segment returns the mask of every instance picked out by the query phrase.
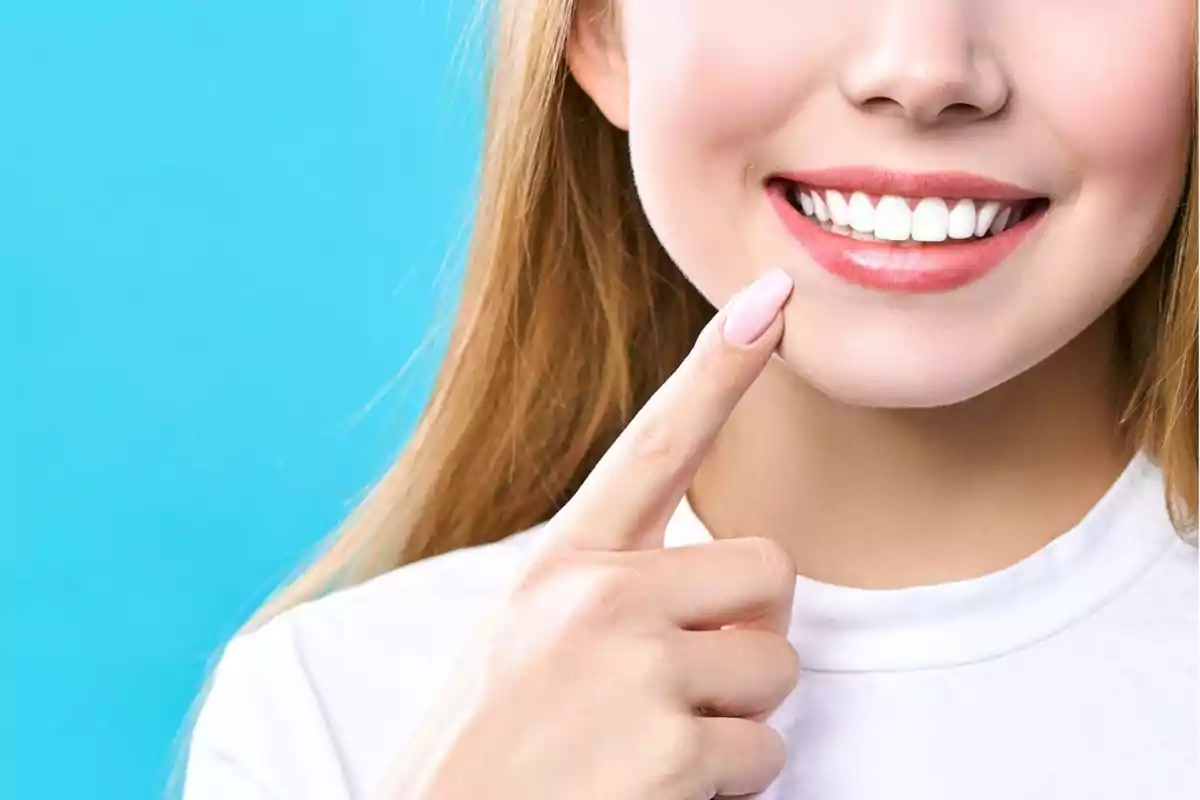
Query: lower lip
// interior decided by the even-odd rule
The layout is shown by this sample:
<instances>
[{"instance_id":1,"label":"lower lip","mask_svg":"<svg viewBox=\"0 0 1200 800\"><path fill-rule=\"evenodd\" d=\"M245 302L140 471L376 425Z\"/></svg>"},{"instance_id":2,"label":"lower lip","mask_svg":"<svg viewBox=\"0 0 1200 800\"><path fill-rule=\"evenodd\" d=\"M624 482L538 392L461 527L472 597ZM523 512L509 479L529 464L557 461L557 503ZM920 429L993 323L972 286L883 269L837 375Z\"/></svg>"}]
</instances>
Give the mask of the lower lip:
<instances>
[{"instance_id":1,"label":"lower lip","mask_svg":"<svg viewBox=\"0 0 1200 800\"><path fill-rule=\"evenodd\" d=\"M931 293L951 291L975 282L1000 265L1029 234L1045 215L1044 208L1001 233L981 239L914 245L864 241L827 231L795 209L786 197L784 187L773 186L768 189L769 197L785 226L818 265L843 280L861 287L888 292L911 293Z\"/></svg>"}]
</instances>

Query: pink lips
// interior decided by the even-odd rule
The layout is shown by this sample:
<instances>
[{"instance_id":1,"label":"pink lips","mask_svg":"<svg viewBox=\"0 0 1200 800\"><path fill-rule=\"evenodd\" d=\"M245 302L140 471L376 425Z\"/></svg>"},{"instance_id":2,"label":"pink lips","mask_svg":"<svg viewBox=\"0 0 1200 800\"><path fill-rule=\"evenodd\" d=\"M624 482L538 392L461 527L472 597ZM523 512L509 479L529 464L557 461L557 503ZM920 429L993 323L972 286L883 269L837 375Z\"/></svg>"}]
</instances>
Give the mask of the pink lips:
<instances>
[{"instance_id":1,"label":"pink lips","mask_svg":"<svg viewBox=\"0 0 1200 800\"><path fill-rule=\"evenodd\" d=\"M835 189L847 192L860 191L875 196L890 195L916 197L966 198L1013 201L1034 199L1044 195L981 176L962 173L900 173L867 168L841 168L828 170L776 174L767 186L769 199L785 226L817 264L829 272L854 285L886 292L928 293L950 291L976 281L1000 265L1044 218L1045 208L1000 233L980 239L914 245L859 240L825 230L794 207L787 197L787 181L818 189Z\"/></svg>"},{"instance_id":2,"label":"pink lips","mask_svg":"<svg viewBox=\"0 0 1200 800\"><path fill-rule=\"evenodd\" d=\"M906 173L866 167L843 167L812 171L777 173L773 177L813 188L838 190L847 192L860 191L873 195L893 195L911 197L965 198L1013 201L1038 198L1044 195L983 176L962 172Z\"/></svg>"}]
</instances>

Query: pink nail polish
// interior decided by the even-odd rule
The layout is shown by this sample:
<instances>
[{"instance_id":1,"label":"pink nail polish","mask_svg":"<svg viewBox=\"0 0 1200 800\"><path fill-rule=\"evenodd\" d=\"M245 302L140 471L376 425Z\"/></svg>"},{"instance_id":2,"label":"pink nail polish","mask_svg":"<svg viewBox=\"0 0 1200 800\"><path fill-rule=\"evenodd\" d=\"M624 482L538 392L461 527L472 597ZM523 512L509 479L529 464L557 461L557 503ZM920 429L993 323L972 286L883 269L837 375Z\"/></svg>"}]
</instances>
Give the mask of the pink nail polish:
<instances>
[{"instance_id":1,"label":"pink nail polish","mask_svg":"<svg viewBox=\"0 0 1200 800\"><path fill-rule=\"evenodd\" d=\"M729 342L741 346L748 346L760 338L770 326L792 289L794 281L781 269L774 269L761 276L732 301L724 327L724 335Z\"/></svg>"}]
</instances>

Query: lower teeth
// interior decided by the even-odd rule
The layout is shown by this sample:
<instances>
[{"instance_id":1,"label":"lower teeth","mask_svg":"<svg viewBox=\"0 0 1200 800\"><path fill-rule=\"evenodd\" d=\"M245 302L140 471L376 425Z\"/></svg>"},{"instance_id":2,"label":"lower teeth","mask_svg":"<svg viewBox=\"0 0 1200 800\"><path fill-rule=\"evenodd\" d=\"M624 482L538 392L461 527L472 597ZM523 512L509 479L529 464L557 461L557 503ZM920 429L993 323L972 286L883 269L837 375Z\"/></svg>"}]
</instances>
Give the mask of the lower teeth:
<instances>
[{"instance_id":1,"label":"lower teeth","mask_svg":"<svg viewBox=\"0 0 1200 800\"><path fill-rule=\"evenodd\" d=\"M910 238L898 241L877 238L874 234L857 231L845 225L837 225L829 221L820 221L814 217L808 216L808 220L818 225L824 230L858 240L900 246L918 246L946 242L979 240L994 235L990 230L982 236L972 236L967 239L953 239L949 237L937 242L918 241Z\"/></svg>"}]
</instances>

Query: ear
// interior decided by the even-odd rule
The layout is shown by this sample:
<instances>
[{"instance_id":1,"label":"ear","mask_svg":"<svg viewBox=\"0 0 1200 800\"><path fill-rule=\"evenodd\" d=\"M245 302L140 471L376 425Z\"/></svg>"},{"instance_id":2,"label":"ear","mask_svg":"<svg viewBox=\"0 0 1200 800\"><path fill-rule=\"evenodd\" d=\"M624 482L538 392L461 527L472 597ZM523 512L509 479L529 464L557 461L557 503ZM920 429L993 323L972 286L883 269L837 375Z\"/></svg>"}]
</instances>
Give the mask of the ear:
<instances>
[{"instance_id":1,"label":"ear","mask_svg":"<svg viewBox=\"0 0 1200 800\"><path fill-rule=\"evenodd\" d=\"M616 3L606 2L598 4L584 0L578 6L566 46L565 60L572 76L611 124L622 130L628 130L628 108L629 100L627 64L621 39Z\"/></svg>"}]
</instances>

